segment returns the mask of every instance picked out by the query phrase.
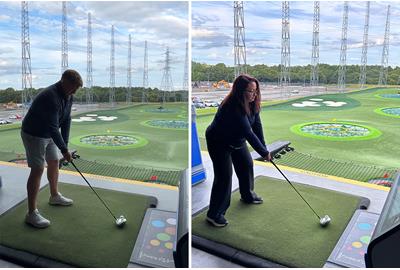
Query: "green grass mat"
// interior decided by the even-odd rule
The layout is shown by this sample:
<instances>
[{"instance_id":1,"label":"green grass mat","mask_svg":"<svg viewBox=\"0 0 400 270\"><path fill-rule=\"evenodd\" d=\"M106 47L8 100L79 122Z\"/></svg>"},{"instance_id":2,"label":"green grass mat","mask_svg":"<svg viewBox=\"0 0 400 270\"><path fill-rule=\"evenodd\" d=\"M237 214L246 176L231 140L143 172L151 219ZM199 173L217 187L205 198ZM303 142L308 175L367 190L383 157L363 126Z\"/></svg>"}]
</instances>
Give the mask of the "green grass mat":
<instances>
[{"instance_id":1,"label":"green grass mat","mask_svg":"<svg viewBox=\"0 0 400 270\"><path fill-rule=\"evenodd\" d=\"M352 216L360 201L358 197L301 184L293 184L320 215L328 214L332 218L332 222L325 228L320 227L318 219L289 185L286 181L267 177L258 177L255 186L255 190L259 196L263 197L264 203L260 205L250 205L240 202L240 196L239 192L232 193L231 205L226 214L229 225L223 228L214 228L205 221L206 211L195 217L192 222L192 234L217 242L277 263L291 267L319 267L323 266Z\"/></svg>"},{"instance_id":2,"label":"green grass mat","mask_svg":"<svg viewBox=\"0 0 400 270\"><path fill-rule=\"evenodd\" d=\"M37 229L25 224L24 219L27 207L26 200L11 210L0 216L0 244L12 248L25 251L76 266L83 267L127 267L146 210L156 200L151 197L96 188L97 192L107 203L116 216L123 215L127 218L127 222L123 228L116 227L112 217L91 190L87 187L83 186L59 183L60 192L74 200L74 204L68 207L52 206L48 205L49 188L47 187L40 191L38 199L38 207L43 216L51 220L51 226L45 229Z\"/></svg>"}]
</instances>

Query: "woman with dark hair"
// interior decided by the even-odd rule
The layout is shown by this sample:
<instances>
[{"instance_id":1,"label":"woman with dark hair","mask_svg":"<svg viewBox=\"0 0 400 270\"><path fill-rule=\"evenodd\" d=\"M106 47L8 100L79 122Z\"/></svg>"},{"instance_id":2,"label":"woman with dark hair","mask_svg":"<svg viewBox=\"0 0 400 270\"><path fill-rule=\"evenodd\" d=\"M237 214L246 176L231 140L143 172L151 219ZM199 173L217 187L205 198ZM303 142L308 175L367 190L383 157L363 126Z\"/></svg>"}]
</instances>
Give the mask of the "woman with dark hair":
<instances>
[{"instance_id":1,"label":"woman with dark hair","mask_svg":"<svg viewBox=\"0 0 400 270\"><path fill-rule=\"evenodd\" d=\"M225 97L218 110L213 121L206 131L206 139L209 154L213 163L214 175L214 180L211 195L209 209L207 213L207 221L213 225L219 227L227 226L228 222L224 216L230 204L231 189L232 183L232 163L239 181L239 188L242 202L250 204L261 204L263 201L261 197L258 197L254 191L254 182L253 161L246 144L246 140L265 160L271 161L271 157L265 145L261 121L259 115L261 98L259 84L258 80L248 75L240 75L235 80L229 94Z\"/></svg>"}]
</instances>

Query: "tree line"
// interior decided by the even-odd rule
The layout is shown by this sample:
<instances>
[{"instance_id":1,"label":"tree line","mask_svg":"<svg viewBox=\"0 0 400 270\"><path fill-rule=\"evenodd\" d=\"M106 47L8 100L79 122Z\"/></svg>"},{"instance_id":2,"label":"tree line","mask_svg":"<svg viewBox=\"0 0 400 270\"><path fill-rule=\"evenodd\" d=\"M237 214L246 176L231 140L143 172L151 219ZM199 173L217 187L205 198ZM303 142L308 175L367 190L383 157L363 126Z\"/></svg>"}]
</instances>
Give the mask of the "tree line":
<instances>
[{"instance_id":1,"label":"tree line","mask_svg":"<svg viewBox=\"0 0 400 270\"><path fill-rule=\"evenodd\" d=\"M234 67L227 66L222 63L211 65L203 63L192 62L192 81L217 81L224 80L230 82L234 81ZM277 83L280 77L281 65L268 66L263 64L257 65L246 65L247 73L257 78L259 81L269 83ZM339 65L319 64L318 66L319 84L337 84ZM309 84L311 75L311 65L305 66L292 66L290 69L290 75L291 83L298 84ZM360 65L348 65L346 68L346 84L359 84L360 69ZM381 66L377 65L368 65L366 68L366 84L378 84ZM388 67L388 73L387 84L391 85L395 85L399 83L400 71L400 67Z\"/></svg>"},{"instance_id":2,"label":"tree line","mask_svg":"<svg viewBox=\"0 0 400 270\"><path fill-rule=\"evenodd\" d=\"M188 101L188 91L177 91L165 92L155 88L132 87L132 102L142 102L142 93L144 92L147 98L147 102L161 102L165 93L165 100L168 102L174 102L176 96L176 101ZM0 91L0 103L7 103L11 102L18 103L22 103L22 91L15 90L14 88L8 88ZM100 103L109 102L109 87L92 86L91 90L93 94L93 102ZM127 88L125 87L115 87L115 98L116 102L125 102L126 98ZM80 88L74 96L75 103L86 103L86 88ZM32 96L35 97L43 88L38 89L31 89Z\"/></svg>"}]
</instances>

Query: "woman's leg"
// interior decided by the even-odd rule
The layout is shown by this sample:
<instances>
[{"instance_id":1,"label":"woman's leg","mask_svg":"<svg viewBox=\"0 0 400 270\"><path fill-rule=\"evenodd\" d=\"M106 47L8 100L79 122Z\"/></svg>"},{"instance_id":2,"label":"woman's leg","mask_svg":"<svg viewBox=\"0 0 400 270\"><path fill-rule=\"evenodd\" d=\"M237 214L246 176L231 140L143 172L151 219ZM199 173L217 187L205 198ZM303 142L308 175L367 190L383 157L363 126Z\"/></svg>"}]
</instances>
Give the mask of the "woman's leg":
<instances>
[{"instance_id":1,"label":"woman's leg","mask_svg":"<svg viewBox=\"0 0 400 270\"><path fill-rule=\"evenodd\" d=\"M235 171L239 181L239 188L241 197L244 201L249 202L253 201L256 197L256 193L254 191L254 176L253 161L249 151L247 145L243 145L240 149L237 149L232 152L232 160Z\"/></svg>"},{"instance_id":2,"label":"woman's leg","mask_svg":"<svg viewBox=\"0 0 400 270\"><path fill-rule=\"evenodd\" d=\"M217 143L207 140L207 143L209 154L213 163L214 175L214 179L211 193L209 209L207 215L208 217L212 218L216 218L220 216L220 215L224 215L230 204L231 191L232 179L232 165L231 154L230 150L226 147L222 147Z\"/></svg>"}]
</instances>

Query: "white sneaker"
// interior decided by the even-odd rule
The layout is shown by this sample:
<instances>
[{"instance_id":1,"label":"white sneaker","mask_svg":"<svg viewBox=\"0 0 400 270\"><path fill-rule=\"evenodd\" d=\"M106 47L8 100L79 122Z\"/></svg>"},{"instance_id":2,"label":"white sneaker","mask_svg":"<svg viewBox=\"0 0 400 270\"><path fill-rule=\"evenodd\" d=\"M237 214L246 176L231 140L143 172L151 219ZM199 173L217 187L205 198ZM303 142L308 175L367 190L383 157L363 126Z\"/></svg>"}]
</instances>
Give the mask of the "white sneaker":
<instances>
[{"instance_id":1,"label":"white sneaker","mask_svg":"<svg viewBox=\"0 0 400 270\"><path fill-rule=\"evenodd\" d=\"M73 200L65 197L60 193L59 192L57 196L51 196L49 199L49 204L52 205L57 205L68 206L73 204Z\"/></svg>"},{"instance_id":2,"label":"white sneaker","mask_svg":"<svg viewBox=\"0 0 400 270\"><path fill-rule=\"evenodd\" d=\"M25 222L37 228L45 228L49 226L50 225L50 221L42 216L39 212L38 209L36 209L31 213L27 213L25 217Z\"/></svg>"}]
</instances>

